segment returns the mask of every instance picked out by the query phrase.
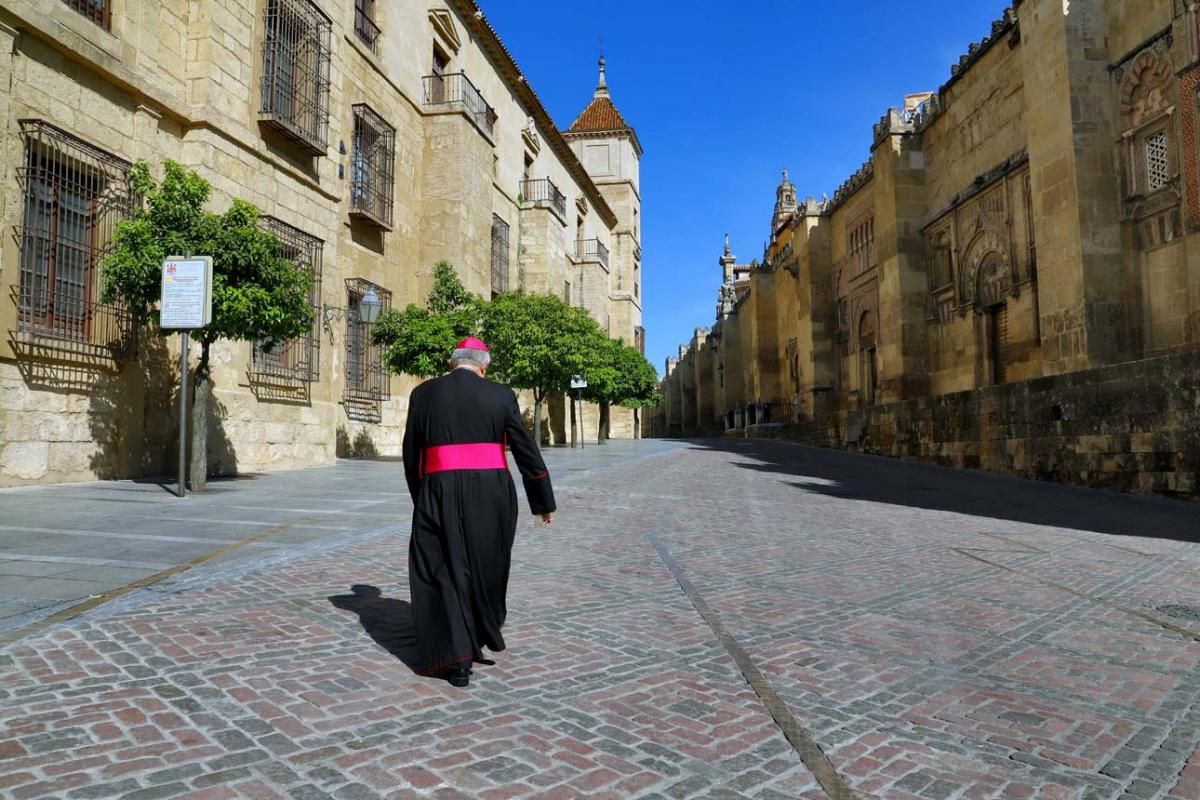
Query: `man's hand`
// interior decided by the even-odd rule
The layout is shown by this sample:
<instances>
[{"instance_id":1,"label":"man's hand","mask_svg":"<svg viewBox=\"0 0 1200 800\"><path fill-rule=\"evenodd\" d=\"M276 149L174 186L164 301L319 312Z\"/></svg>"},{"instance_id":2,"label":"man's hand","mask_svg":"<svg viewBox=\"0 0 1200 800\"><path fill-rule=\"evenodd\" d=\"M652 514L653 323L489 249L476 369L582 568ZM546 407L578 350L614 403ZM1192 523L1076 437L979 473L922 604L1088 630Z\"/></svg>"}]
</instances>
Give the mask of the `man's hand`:
<instances>
[{"instance_id":1,"label":"man's hand","mask_svg":"<svg viewBox=\"0 0 1200 800\"><path fill-rule=\"evenodd\" d=\"M539 515L544 525L549 526L551 525L553 520L554 515L552 512Z\"/></svg>"}]
</instances>

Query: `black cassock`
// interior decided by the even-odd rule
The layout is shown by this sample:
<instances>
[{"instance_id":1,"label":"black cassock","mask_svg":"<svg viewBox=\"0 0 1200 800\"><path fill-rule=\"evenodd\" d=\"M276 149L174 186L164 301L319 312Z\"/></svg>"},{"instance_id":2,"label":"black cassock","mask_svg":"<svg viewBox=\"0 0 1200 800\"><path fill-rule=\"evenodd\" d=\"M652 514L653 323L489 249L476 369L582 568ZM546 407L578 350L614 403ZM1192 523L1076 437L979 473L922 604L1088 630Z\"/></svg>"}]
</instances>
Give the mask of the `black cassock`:
<instances>
[{"instance_id":1,"label":"black cassock","mask_svg":"<svg viewBox=\"0 0 1200 800\"><path fill-rule=\"evenodd\" d=\"M506 647L500 631L506 618L506 596L512 549L518 518L518 501L514 484L508 468L449 468L481 463L476 454L502 447L513 452L533 514L552 513L556 508L551 484L543 459L523 424L515 394L509 388L486 379L467 369L459 369L419 385L411 394L402 455L414 510L409 552L409 578L420 672L435 673L453 664L482 659L482 646L498 652Z\"/></svg>"}]
</instances>

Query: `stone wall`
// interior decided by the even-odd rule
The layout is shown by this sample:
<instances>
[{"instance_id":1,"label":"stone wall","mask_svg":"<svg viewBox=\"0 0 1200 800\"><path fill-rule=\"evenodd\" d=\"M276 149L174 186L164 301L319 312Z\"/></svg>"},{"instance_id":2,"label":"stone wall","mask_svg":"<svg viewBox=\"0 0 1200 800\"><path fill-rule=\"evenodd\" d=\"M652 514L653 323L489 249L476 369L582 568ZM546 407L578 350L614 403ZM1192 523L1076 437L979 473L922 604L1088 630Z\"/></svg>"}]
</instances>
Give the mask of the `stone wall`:
<instances>
[{"instance_id":1,"label":"stone wall","mask_svg":"<svg viewBox=\"0 0 1200 800\"><path fill-rule=\"evenodd\" d=\"M116 2L110 31L56 0L12 0L0 6L0 148L0 228L10 233L0 241L0 476L0 486L159 473L175 461L178 337L142 336L136 362L72 352L19 319L14 294L21 286L21 238L26 190L19 177L27 155L20 120L40 120L89 148L125 162L146 158L158 174L164 159L173 159L200 173L212 185L211 210L221 211L236 197L254 203L262 213L315 238L321 257L318 376L267 380L251 371L250 347L244 342L215 345L208 463L216 474L329 464L336 456L398 455L413 379L392 376L388 398L365 402L346 398L348 280L365 280L390 293L392 308L423 301L431 285L433 263L448 259L472 291L490 292L493 213L509 224L509 286L562 294L564 281L578 282L571 256L576 238L598 239L615 251L617 218L472 2L379 4L377 21L382 32L373 51L354 34L354 4L319 3L331 17L328 134L324 151L314 156L298 150L259 121L266 3L237 0ZM351 215L353 105L366 104L395 130L391 227L376 226ZM497 113L491 130L459 108L426 104L423 88L435 44L451 57L449 72L464 71ZM587 308L606 327L615 316L627 341L640 321L640 307L589 274ZM570 215L583 215L578 230L555 212L518 203L519 181L526 170L534 178L550 177L564 194ZM634 231L636 192L622 189L622 232ZM632 413L614 412L613 435L632 436ZM552 427L561 442L561 408Z\"/></svg>"},{"instance_id":2,"label":"stone wall","mask_svg":"<svg viewBox=\"0 0 1200 800\"><path fill-rule=\"evenodd\" d=\"M1130 492L1176 495L1200 500L1200 352L1189 352L934 397L916 398L854 412L826 416L786 429L784 437L810 444L841 447L873 454Z\"/></svg>"}]
</instances>

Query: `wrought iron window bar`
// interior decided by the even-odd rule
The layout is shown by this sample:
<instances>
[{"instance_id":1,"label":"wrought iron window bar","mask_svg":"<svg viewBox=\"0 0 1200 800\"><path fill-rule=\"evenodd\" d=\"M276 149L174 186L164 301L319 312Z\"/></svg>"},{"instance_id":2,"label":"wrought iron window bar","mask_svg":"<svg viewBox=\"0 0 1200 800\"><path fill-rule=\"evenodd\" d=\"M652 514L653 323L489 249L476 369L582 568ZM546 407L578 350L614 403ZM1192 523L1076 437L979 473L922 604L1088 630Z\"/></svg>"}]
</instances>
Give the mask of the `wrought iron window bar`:
<instances>
[{"instance_id":1,"label":"wrought iron window bar","mask_svg":"<svg viewBox=\"0 0 1200 800\"><path fill-rule=\"evenodd\" d=\"M311 0L267 0L265 14L260 119L305 152L314 155L325 154L328 142L331 42L332 23Z\"/></svg>"},{"instance_id":2,"label":"wrought iron window bar","mask_svg":"<svg viewBox=\"0 0 1200 800\"><path fill-rule=\"evenodd\" d=\"M390 230L393 218L394 170L395 148L395 129L389 125L373 110L365 104L355 104L353 108L354 121L351 172L351 214L367 219L379 227Z\"/></svg>"},{"instance_id":3,"label":"wrought iron window bar","mask_svg":"<svg viewBox=\"0 0 1200 800\"><path fill-rule=\"evenodd\" d=\"M345 401L378 402L390 399L390 376L383 361L384 347L372 341L372 325L362 322L359 311L359 302L369 289L373 289L381 304L380 313L386 313L391 306L391 292L369 281L359 278L350 278L345 281L348 298L346 313L346 365L343 397Z\"/></svg>"},{"instance_id":4,"label":"wrought iron window bar","mask_svg":"<svg viewBox=\"0 0 1200 800\"><path fill-rule=\"evenodd\" d=\"M63 0L67 5L85 17L106 29L111 27L111 0Z\"/></svg>"},{"instance_id":5,"label":"wrought iron window bar","mask_svg":"<svg viewBox=\"0 0 1200 800\"><path fill-rule=\"evenodd\" d=\"M252 349L250 372L252 376L306 382L312 382L319 378L321 291L323 241L276 218L264 215L260 217L260 227L274 235L280 244L282 255L292 261L297 269L309 273L313 280L309 300L313 313L312 327L306 334L267 347L264 343L255 343Z\"/></svg>"},{"instance_id":6,"label":"wrought iron window bar","mask_svg":"<svg viewBox=\"0 0 1200 800\"><path fill-rule=\"evenodd\" d=\"M524 201L533 203L537 205L550 205L562 216L566 216L566 197L548 177L539 179L523 180L520 185L520 193Z\"/></svg>"},{"instance_id":7,"label":"wrought iron window bar","mask_svg":"<svg viewBox=\"0 0 1200 800\"><path fill-rule=\"evenodd\" d=\"M103 287L100 264L109 251L117 223L132 214L133 200L129 178L130 164L42 120L23 119L19 123L24 149L23 165L16 172L24 198L23 220L17 232L20 249L19 280L10 293L17 309L15 340L61 352L94 357L130 358L137 354L132 315L123 305L99 302Z\"/></svg>"},{"instance_id":8,"label":"wrought iron window bar","mask_svg":"<svg viewBox=\"0 0 1200 800\"><path fill-rule=\"evenodd\" d=\"M423 77L424 101L425 106L460 105L489 136L493 135L495 123L498 117L495 111L484 99L478 90L463 72L441 75L431 75Z\"/></svg>"},{"instance_id":9,"label":"wrought iron window bar","mask_svg":"<svg viewBox=\"0 0 1200 800\"><path fill-rule=\"evenodd\" d=\"M381 31L374 19L375 13L375 0L355 0L355 16L354 29L357 36L369 49L372 53L376 53L376 44Z\"/></svg>"},{"instance_id":10,"label":"wrought iron window bar","mask_svg":"<svg viewBox=\"0 0 1200 800\"><path fill-rule=\"evenodd\" d=\"M493 215L491 262L491 287L493 296L508 291L509 285L509 225L497 215Z\"/></svg>"},{"instance_id":11,"label":"wrought iron window bar","mask_svg":"<svg viewBox=\"0 0 1200 800\"><path fill-rule=\"evenodd\" d=\"M594 239L577 240L576 245L576 252L577 260L582 261L586 261L599 262L607 269L609 265L609 250L600 240L593 238Z\"/></svg>"}]
</instances>

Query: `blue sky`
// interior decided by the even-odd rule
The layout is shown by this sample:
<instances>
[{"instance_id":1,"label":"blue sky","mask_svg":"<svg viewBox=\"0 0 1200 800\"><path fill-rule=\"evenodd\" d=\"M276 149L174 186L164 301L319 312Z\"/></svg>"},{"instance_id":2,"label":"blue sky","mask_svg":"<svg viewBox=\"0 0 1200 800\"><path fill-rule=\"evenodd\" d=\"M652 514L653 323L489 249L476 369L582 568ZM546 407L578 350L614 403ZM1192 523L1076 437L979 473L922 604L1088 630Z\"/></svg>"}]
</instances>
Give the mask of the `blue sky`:
<instances>
[{"instance_id":1,"label":"blue sky","mask_svg":"<svg viewBox=\"0 0 1200 800\"><path fill-rule=\"evenodd\" d=\"M606 0L600 3L578 0L481 0L482 7L559 126L566 128L591 98L595 85L598 44L602 37L613 101L636 130L645 151L641 166L643 272L647 356L661 373L664 359L690 338L695 327L712 325L720 274L717 263L726 231L741 262L761 257L781 170L786 166L800 196L830 194L868 158L873 123L907 93L936 89L948 79L950 65L1000 17L1008 0L928 0L898 5L894 0L806 3L791 0L747 0L738 3L709 0Z\"/></svg>"}]
</instances>

